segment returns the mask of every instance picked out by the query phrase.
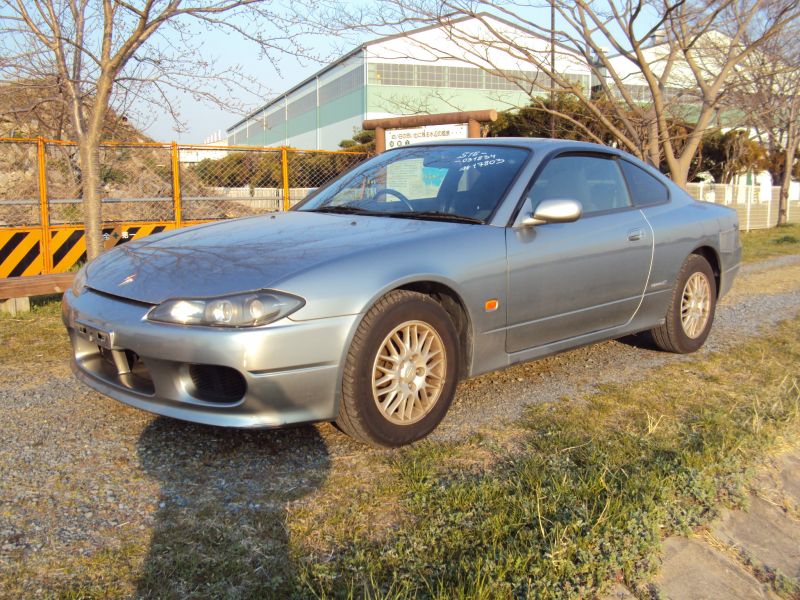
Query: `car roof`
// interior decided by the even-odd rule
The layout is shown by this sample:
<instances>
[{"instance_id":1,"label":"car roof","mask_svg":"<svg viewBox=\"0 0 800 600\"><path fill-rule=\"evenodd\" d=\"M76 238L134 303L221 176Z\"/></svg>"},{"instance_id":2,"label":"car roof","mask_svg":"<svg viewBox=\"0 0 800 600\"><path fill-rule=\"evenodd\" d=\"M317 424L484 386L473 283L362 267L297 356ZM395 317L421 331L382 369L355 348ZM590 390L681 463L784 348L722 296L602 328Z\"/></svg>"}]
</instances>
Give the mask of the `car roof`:
<instances>
[{"instance_id":1,"label":"car roof","mask_svg":"<svg viewBox=\"0 0 800 600\"><path fill-rule=\"evenodd\" d=\"M517 137L493 137L491 138L477 138L438 140L417 143L413 146L430 146L451 145L455 146L466 145L478 145L522 147L538 150L546 150L565 149L591 151L601 151L621 155L620 151L612 147L593 143L569 140L545 138ZM399 146L388 151L393 151L406 146Z\"/></svg>"}]
</instances>

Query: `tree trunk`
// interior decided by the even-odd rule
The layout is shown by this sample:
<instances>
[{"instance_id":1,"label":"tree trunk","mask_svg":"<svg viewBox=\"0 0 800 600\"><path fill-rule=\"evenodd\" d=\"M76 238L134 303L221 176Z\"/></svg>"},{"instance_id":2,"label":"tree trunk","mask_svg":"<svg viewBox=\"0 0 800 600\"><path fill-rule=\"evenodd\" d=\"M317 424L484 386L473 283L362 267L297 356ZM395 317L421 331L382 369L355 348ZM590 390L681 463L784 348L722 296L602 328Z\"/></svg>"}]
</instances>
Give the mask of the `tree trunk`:
<instances>
[{"instance_id":1,"label":"tree trunk","mask_svg":"<svg viewBox=\"0 0 800 600\"><path fill-rule=\"evenodd\" d=\"M791 139L791 137L788 141L784 159L784 170L780 188L778 210L778 216L777 225L783 225L787 224L787 211L789 198L790 186L792 179L793 168L799 140Z\"/></svg>"},{"instance_id":2,"label":"tree trunk","mask_svg":"<svg viewBox=\"0 0 800 600\"><path fill-rule=\"evenodd\" d=\"M658 127L656 120L653 115L651 117L651 122L648 127L647 156L652 167L659 169L660 165L661 153L660 151L661 147L659 142Z\"/></svg>"},{"instance_id":3,"label":"tree trunk","mask_svg":"<svg viewBox=\"0 0 800 600\"><path fill-rule=\"evenodd\" d=\"M786 133L786 143L784 161L784 171L779 198L778 215L777 225L786 225L787 219L788 198L795 159L800 143L800 132L798 132L798 112L800 109L800 99L795 92L792 98L789 112L788 127Z\"/></svg>"},{"instance_id":4,"label":"tree trunk","mask_svg":"<svg viewBox=\"0 0 800 600\"><path fill-rule=\"evenodd\" d=\"M691 165L691 160L693 156L681 156L681 158L670 162L670 177L674 183L675 183L685 190L687 186L689 170Z\"/></svg>"},{"instance_id":5,"label":"tree trunk","mask_svg":"<svg viewBox=\"0 0 800 600\"><path fill-rule=\"evenodd\" d=\"M81 177L87 259L91 261L102 253L103 249L102 226L102 214L100 184L99 136L88 135L79 139L79 158L81 169Z\"/></svg>"}]
</instances>

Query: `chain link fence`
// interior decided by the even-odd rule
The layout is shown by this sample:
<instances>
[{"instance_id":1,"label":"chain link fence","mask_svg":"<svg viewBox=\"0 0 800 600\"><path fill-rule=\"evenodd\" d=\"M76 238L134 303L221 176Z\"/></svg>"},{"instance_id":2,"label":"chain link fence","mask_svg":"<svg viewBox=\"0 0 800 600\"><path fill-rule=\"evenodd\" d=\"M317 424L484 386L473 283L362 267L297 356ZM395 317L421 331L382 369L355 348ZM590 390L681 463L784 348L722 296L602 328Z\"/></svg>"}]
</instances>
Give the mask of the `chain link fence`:
<instances>
[{"instance_id":1,"label":"chain link fence","mask_svg":"<svg viewBox=\"0 0 800 600\"><path fill-rule=\"evenodd\" d=\"M304 199L308 194L349 170L363 160L363 155L356 154L324 153L309 151L296 151L288 154L287 159L288 189L288 205L292 206Z\"/></svg>"},{"instance_id":2,"label":"chain link fence","mask_svg":"<svg viewBox=\"0 0 800 600\"><path fill-rule=\"evenodd\" d=\"M181 203L184 220L189 221L224 219L259 214L264 212L281 210L283 206L282 151L262 149L227 151L214 148L181 150L180 172L181 190Z\"/></svg>"},{"instance_id":3,"label":"chain link fence","mask_svg":"<svg viewBox=\"0 0 800 600\"><path fill-rule=\"evenodd\" d=\"M36 144L17 142L0 143L0 227L28 227L41 225L41 207L39 191L39 170Z\"/></svg>"},{"instance_id":4,"label":"chain link fence","mask_svg":"<svg viewBox=\"0 0 800 600\"><path fill-rule=\"evenodd\" d=\"M100 147L100 189L102 218L105 223L165 222L174 220L172 166L170 147L139 145L115 145ZM46 192L50 226L83 224L82 187L77 145L63 143L45 143L45 156Z\"/></svg>"},{"instance_id":5,"label":"chain link fence","mask_svg":"<svg viewBox=\"0 0 800 600\"><path fill-rule=\"evenodd\" d=\"M99 151L101 212L104 238L107 247L167 229L195 223L240 217L287 209L315 190L366 159L368 154L347 152L305 151L283 148L203 146L151 143L103 143ZM63 272L85 259L83 192L78 146L74 142L37 139L0 139L0 275Z\"/></svg>"}]
</instances>

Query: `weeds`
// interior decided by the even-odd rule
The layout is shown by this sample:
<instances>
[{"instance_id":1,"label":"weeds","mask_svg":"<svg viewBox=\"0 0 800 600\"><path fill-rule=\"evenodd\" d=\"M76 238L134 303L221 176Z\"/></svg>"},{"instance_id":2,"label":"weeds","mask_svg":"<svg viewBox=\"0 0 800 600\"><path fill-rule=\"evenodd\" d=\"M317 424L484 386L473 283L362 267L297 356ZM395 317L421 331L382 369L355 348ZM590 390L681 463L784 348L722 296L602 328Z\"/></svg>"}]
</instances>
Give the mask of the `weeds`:
<instances>
[{"instance_id":1,"label":"weeds","mask_svg":"<svg viewBox=\"0 0 800 600\"><path fill-rule=\"evenodd\" d=\"M754 262L781 255L800 253L800 224L792 224L769 229L746 232L741 233L743 249L743 262Z\"/></svg>"},{"instance_id":2,"label":"weeds","mask_svg":"<svg viewBox=\"0 0 800 600\"><path fill-rule=\"evenodd\" d=\"M773 336L753 341L730 352L689 363L679 362L660 369L643 383L610 386L583 401L532 406L523 424L524 452L507 452L490 467L476 473L450 467L446 458L469 450L463 445L424 443L398 453L392 460L407 519L387 540L339 547L325 567L327 576L307 571L302 578L315 594L324 597L380 597L563 598L592 596L608 581L623 580L632 587L642 586L657 565L660 540L664 535L689 531L713 519L721 505L738 506L744 502L744 484L755 461L782 436L795 435L798 429L798 366L800 362L800 320L782 325Z\"/></svg>"}]
</instances>

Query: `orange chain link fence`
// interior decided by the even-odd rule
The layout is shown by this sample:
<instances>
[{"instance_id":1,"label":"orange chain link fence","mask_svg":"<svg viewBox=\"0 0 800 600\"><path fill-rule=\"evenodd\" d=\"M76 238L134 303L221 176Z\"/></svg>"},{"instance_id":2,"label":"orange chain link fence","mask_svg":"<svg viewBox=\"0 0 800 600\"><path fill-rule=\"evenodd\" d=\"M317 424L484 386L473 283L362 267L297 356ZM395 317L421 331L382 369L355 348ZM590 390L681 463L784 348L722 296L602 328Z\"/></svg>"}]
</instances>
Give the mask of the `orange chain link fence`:
<instances>
[{"instance_id":1,"label":"orange chain link fence","mask_svg":"<svg viewBox=\"0 0 800 600\"><path fill-rule=\"evenodd\" d=\"M206 146L154 143L108 143L102 143L100 152L103 235L106 248L154 233L200 223L288 209L310 193L366 159L368 154L350 152L302 150L268 147ZM0 277L20 276L67 272L85 260L81 175L77 145L73 142L56 140L0 138Z\"/></svg>"}]
</instances>

